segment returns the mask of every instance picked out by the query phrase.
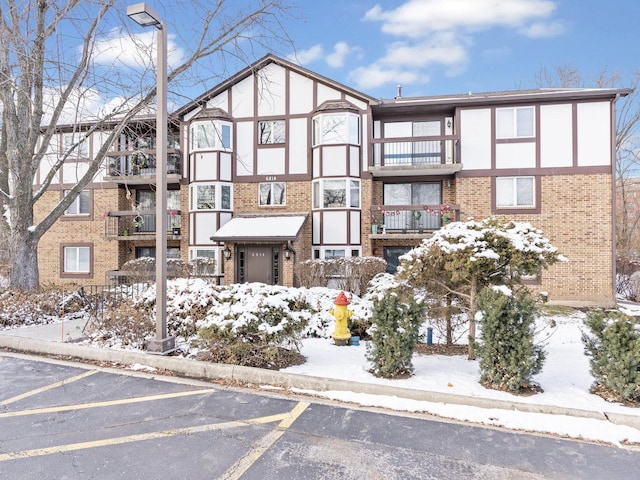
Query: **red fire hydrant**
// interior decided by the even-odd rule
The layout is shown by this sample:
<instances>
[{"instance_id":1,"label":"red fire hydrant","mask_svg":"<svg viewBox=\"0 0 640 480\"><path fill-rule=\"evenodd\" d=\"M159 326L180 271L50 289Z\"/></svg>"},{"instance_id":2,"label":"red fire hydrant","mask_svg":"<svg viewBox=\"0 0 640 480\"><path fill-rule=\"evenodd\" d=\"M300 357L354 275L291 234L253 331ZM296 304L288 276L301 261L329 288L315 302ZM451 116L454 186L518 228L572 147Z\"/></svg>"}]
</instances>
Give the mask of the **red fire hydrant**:
<instances>
[{"instance_id":1,"label":"red fire hydrant","mask_svg":"<svg viewBox=\"0 0 640 480\"><path fill-rule=\"evenodd\" d=\"M351 335L348 329L348 319L354 314L346 306L350 304L344 292L341 292L336 299L334 303L335 307L328 312L335 317L335 330L332 335L336 345L344 346L349 344L349 342Z\"/></svg>"}]
</instances>

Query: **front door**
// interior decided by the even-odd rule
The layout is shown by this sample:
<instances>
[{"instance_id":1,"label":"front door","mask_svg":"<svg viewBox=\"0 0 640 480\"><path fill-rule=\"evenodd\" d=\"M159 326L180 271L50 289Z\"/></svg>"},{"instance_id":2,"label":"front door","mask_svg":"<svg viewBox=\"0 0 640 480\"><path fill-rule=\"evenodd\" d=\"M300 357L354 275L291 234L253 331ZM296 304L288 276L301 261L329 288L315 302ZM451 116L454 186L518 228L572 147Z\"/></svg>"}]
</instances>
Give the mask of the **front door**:
<instances>
[{"instance_id":1,"label":"front door","mask_svg":"<svg viewBox=\"0 0 640 480\"><path fill-rule=\"evenodd\" d=\"M281 284L280 271L280 246L247 245L238 248L238 259L237 280L239 283L252 282L259 282L271 285Z\"/></svg>"}]
</instances>

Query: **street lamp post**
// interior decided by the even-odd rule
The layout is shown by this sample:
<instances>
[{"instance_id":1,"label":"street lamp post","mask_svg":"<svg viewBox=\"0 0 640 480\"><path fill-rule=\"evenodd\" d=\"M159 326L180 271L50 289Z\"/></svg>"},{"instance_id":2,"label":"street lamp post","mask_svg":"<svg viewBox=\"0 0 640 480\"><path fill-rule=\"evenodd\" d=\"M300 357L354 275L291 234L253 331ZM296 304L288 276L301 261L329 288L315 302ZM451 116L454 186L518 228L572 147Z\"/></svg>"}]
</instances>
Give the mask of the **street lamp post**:
<instances>
[{"instance_id":1,"label":"street lamp post","mask_svg":"<svg viewBox=\"0 0 640 480\"><path fill-rule=\"evenodd\" d=\"M156 314L156 338L147 339L147 351L159 353L165 353L175 348L175 337L168 337L166 314L166 297L167 287L166 283L167 269L166 263L168 222L167 217L167 162L167 27L155 10L145 3L139 3L127 7L127 15L134 21L143 27L154 26L158 29L157 52L156 149Z\"/></svg>"}]
</instances>

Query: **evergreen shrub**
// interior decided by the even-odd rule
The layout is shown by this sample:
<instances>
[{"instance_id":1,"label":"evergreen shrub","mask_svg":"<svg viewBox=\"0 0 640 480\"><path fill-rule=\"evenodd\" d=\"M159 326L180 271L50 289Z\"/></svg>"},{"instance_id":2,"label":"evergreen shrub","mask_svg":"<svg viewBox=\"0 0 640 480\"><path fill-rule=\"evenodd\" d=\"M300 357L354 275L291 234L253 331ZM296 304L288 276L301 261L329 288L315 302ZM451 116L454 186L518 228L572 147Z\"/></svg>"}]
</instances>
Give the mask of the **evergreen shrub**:
<instances>
[{"instance_id":1,"label":"evergreen shrub","mask_svg":"<svg viewBox=\"0 0 640 480\"><path fill-rule=\"evenodd\" d=\"M481 313L481 332L480 341L475 343L475 348L478 355L481 373L480 382L487 387L516 393L533 388L531 377L541 371L545 358L545 354L542 348L534 343L536 302L530 293L524 288L508 294L493 288L484 288L478 298L478 308Z\"/></svg>"},{"instance_id":2,"label":"evergreen shrub","mask_svg":"<svg viewBox=\"0 0 640 480\"><path fill-rule=\"evenodd\" d=\"M595 310L588 313L585 322L591 333L583 332L582 339L585 346L585 352L590 358L591 371L596 380L594 391L600 386L606 388L608 398L617 401L640 401L640 326L630 317L619 312L604 312L600 310Z\"/></svg>"},{"instance_id":3,"label":"evergreen shrub","mask_svg":"<svg viewBox=\"0 0 640 480\"><path fill-rule=\"evenodd\" d=\"M371 334L371 341L368 347L367 358L373 365L371 371L376 377L391 378L406 378L413 373L412 357L419 337L419 329L422 323L422 306L413 298L403 301L396 292L388 292L385 296L374 300L373 308Z\"/></svg>"}]
</instances>

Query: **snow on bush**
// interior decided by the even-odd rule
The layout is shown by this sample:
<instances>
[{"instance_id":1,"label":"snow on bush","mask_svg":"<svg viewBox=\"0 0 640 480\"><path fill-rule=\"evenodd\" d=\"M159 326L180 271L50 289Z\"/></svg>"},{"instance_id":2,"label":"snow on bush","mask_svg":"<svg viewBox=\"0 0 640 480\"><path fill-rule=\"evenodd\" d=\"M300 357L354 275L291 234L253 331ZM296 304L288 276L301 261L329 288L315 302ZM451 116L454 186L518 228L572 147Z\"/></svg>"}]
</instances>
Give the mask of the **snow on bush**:
<instances>
[{"instance_id":1,"label":"snow on bush","mask_svg":"<svg viewBox=\"0 0 640 480\"><path fill-rule=\"evenodd\" d=\"M234 284L226 286L217 286L203 279L177 279L167 281L167 319L169 334L175 336L186 352L197 353L197 348L191 348L201 331L208 329L224 330L233 335L258 335L264 340L282 343L288 335L295 344L297 338L311 337L330 338L334 328L334 319L329 313L340 291L320 287L310 288L296 288L268 285L259 283ZM349 309L353 311L352 319L369 321L371 317L371 302L349 293ZM155 306L155 285L151 285L136 301L136 308L143 311Z\"/></svg>"}]
</instances>

